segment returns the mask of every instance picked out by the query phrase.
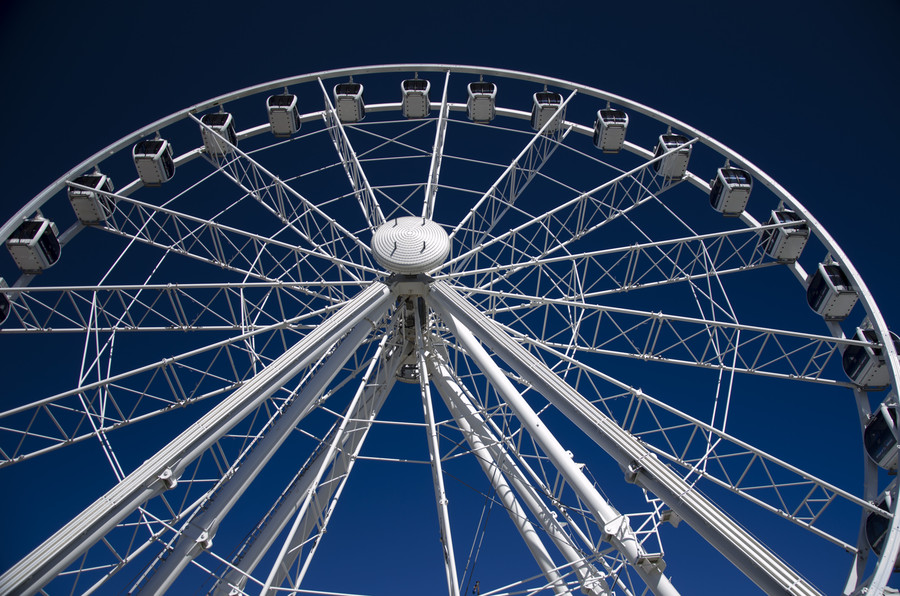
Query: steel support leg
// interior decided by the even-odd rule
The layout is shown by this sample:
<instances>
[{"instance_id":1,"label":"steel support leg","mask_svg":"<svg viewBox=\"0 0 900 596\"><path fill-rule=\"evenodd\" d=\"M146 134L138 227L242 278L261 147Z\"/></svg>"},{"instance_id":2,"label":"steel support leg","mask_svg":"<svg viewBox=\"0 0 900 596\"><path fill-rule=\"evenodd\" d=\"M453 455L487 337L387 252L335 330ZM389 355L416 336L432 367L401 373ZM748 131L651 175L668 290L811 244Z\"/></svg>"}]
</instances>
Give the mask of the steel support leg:
<instances>
[{"instance_id":1,"label":"steel support leg","mask_svg":"<svg viewBox=\"0 0 900 596\"><path fill-rule=\"evenodd\" d=\"M476 351L484 351L468 329L474 330L485 344L611 456L627 471L630 479L660 498L685 521L768 594L793 594L814 595L819 593L798 574L651 453L638 440L607 417L585 398L556 375L545 365L502 331L497 324L481 313L464 298L443 282L433 282L428 300L447 322L459 318L456 329L461 340L465 336Z\"/></svg>"},{"instance_id":2,"label":"steel support leg","mask_svg":"<svg viewBox=\"0 0 900 596\"><path fill-rule=\"evenodd\" d=\"M439 308L439 312L469 356L510 408L524 427L602 526L605 540L618 550L654 593L660 596L673 596L679 593L662 572L659 564L648 564L643 550L627 518L610 505L568 455L566 451L470 331L446 310Z\"/></svg>"},{"instance_id":3,"label":"steel support leg","mask_svg":"<svg viewBox=\"0 0 900 596\"><path fill-rule=\"evenodd\" d=\"M325 472L336 458L346 460L335 464L332 472L324 484L331 486L344 483L352 465L352 459L359 451L370 426L393 385L399 366L411 349L402 349L395 345L385 350L386 336L363 377L359 391L366 391L360 400L355 398L348 407L344 418L338 426L326 449L322 449L284 492L279 499L279 505L263 520L260 532L241 555L234 568L217 583L214 596L222 596L239 593L246 580L276 541L293 516L303 517L305 510L297 513L303 507L309 504L310 496L322 485L321 481ZM335 492L333 487L323 498L325 499ZM309 534L300 530L301 541ZM274 577L275 586L282 582Z\"/></svg>"},{"instance_id":4,"label":"steel support leg","mask_svg":"<svg viewBox=\"0 0 900 596\"><path fill-rule=\"evenodd\" d=\"M444 365L436 366L432 359L429 368L432 380L463 434L474 455L491 484L494 491L555 594L567 594L571 593L531 522L504 475L507 469L504 465L498 462L493 450L485 445L485 440L491 445L495 445L497 441L494 437L484 433L484 428L479 428L477 432L470 423L463 402L466 399L462 388L457 385L450 372Z\"/></svg>"},{"instance_id":5,"label":"steel support leg","mask_svg":"<svg viewBox=\"0 0 900 596\"><path fill-rule=\"evenodd\" d=\"M164 594L187 565L204 550L202 546L212 540L221 522L297 425L311 410L328 385L358 348L373 327L367 322L362 322L353 328L313 377L308 380L301 391L285 409L279 419L267 433L254 447L246 459L232 476L213 494L204 506L202 512L189 521L173 548L146 582L140 592L148 594Z\"/></svg>"},{"instance_id":6,"label":"steel support leg","mask_svg":"<svg viewBox=\"0 0 900 596\"><path fill-rule=\"evenodd\" d=\"M185 468L265 400L308 365L323 355L342 335L366 318L377 322L393 300L388 287L380 283L370 285L292 347L155 454L41 545L0 577L0 594L33 594L83 554L144 502L160 494L180 476Z\"/></svg>"},{"instance_id":7,"label":"steel support leg","mask_svg":"<svg viewBox=\"0 0 900 596\"><path fill-rule=\"evenodd\" d=\"M458 382L446 363L431 360L429 368L434 383L475 455L520 533L537 561L549 583L557 590L555 582L559 581L559 573L525 516L524 510L512 494L513 489L575 572L584 593L593 596L608 596L610 591L603 575L594 566L587 562L546 503L541 499L537 490L527 479L496 435L491 430L463 387ZM540 549L536 551L529 542L533 537Z\"/></svg>"},{"instance_id":8,"label":"steel support leg","mask_svg":"<svg viewBox=\"0 0 900 596\"><path fill-rule=\"evenodd\" d=\"M427 370L426 350L421 319L418 308L413 308L416 328L417 353L419 378L423 402L424 417L427 425L428 433L428 443L437 509L440 527L440 539L442 544L448 588L448 595L453 596L459 596L459 587L449 518L448 503L444 485L439 446L439 437L435 422Z\"/></svg>"},{"instance_id":9,"label":"steel support leg","mask_svg":"<svg viewBox=\"0 0 900 596\"><path fill-rule=\"evenodd\" d=\"M297 514L261 592L262 594L275 593L284 581L310 535L319 525L319 532L295 582L295 587L300 583L310 563L319 539L324 532L373 422L396 380L396 373L408 350L399 348L389 359L388 363L381 362L376 375L373 379L371 365L359 387L323 457L321 463L308 470L308 478L295 486L292 510L296 510ZM325 478L330 462L335 462ZM281 532L277 531L272 535L273 541ZM260 559L266 553L259 552Z\"/></svg>"}]
</instances>

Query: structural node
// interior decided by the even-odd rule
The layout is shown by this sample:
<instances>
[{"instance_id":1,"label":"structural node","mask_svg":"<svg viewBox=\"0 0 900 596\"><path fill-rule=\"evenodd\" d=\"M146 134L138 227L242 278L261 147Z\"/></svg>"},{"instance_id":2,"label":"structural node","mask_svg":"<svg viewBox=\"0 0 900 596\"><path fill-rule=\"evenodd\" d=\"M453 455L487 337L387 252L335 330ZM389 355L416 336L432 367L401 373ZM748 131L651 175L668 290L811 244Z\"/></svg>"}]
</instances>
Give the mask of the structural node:
<instances>
[{"instance_id":1,"label":"structural node","mask_svg":"<svg viewBox=\"0 0 900 596\"><path fill-rule=\"evenodd\" d=\"M428 218L407 216L389 220L378 228L373 235L372 246L375 260L390 272L408 275L425 273L443 264L450 252L450 240L444 228Z\"/></svg>"}]
</instances>

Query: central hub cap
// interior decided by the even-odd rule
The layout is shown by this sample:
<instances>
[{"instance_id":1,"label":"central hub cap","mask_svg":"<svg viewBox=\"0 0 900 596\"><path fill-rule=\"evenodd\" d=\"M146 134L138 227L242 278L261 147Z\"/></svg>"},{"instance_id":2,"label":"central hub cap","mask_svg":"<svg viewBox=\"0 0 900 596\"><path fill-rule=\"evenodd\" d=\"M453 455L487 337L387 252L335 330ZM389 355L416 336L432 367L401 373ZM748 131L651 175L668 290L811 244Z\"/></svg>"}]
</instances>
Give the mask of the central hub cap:
<instances>
[{"instance_id":1,"label":"central hub cap","mask_svg":"<svg viewBox=\"0 0 900 596\"><path fill-rule=\"evenodd\" d=\"M432 220L420 217L400 217L386 221L375 231L371 244L375 260L382 266L393 273L412 275L425 273L444 263L450 251L450 240L444 229Z\"/></svg>"}]
</instances>

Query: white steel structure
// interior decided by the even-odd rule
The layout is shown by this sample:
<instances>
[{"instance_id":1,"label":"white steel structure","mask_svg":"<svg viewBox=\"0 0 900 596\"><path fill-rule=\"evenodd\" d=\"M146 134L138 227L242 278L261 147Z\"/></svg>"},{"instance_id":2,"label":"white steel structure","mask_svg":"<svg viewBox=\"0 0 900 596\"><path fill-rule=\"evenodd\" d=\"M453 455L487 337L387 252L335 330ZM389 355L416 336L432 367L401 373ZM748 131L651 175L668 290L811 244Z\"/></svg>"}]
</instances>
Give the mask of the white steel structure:
<instances>
[{"instance_id":1,"label":"white steel structure","mask_svg":"<svg viewBox=\"0 0 900 596\"><path fill-rule=\"evenodd\" d=\"M26 219L47 218L60 229L61 258L41 273L20 274L11 258L2 263L8 314L0 329L7 378L28 378L5 393L0 414L0 471L6 491L21 492L21 505L4 512L4 532L15 562L0 578L0 593L427 594L658 594L742 592L711 571L727 561L767 594L884 594L900 547L896 480L883 468L896 467L897 425L881 424L878 463L864 454L862 432L873 411L895 407L900 364L882 315L849 259L803 205L745 158L686 124L638 103L589 86L527 73L471 66L404 64L342 69L287 78L217 97L153 123L83 161L23 207L0 231L5 243ZM838 263L859 299L844 319L823 318L806 305L806 288L821 263ZM710 181L721 167L741 168L753 179L747 206L725 217L710 205ZM151 138L177 148L166 179L145 187L133 166L132 147ZM600 108L623 110L629 123L622 152L605 153L593 145L594 117ZM843 373L842 356L849 346L858 358L876 358L890 373L888 386L857 386ZM343 122L330 91L350 79L366 86L365 121ZM467 118L467 85L478 80L496 85L496 119L475 123ZM431 84L431 110L422 118L404 118L399 83L414 76ZM265 107L271 93L296 94L300 122L274 135ZM66 197L71 188L103 196L113 212L91 224L78 219ZM810 231L799 257L775 260L765 242L788 228ZM529 101L540 90L558 93L562 104L534 131ZM663 134L684 136L677 158L689 161L685 175L658 166L677 156L653 151ZM75 179L101 169L119 191L80 187ZM208 114L228 114L237 129L232 139L202 122ZM42 535L9 533L38 518ZM858 327L874 330L875 344L853 339ZM796 219L767 224L771 212L788 210Z\"/></svg>"}]
</instances>

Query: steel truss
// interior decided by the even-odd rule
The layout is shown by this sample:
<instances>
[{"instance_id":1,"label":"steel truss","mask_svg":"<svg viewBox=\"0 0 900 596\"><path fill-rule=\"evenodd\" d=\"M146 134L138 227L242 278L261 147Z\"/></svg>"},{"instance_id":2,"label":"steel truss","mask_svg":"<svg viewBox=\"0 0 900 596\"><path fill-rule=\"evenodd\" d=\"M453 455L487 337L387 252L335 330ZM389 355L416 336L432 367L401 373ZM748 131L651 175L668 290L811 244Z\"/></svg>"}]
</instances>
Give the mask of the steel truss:
<instances>
[{"instance_id":1,"label":"steel truss","mask_svg":"<svg viewBox=\"0 0 900 596\"><path fill-rule=\"evenodd\" d=\"M526 73L453 65L393 65L310 73L215 98L143 128L72 169L0 228L4 242L25 218L71 212L65 189L94 193L114 209L99 221L58 220L63 259L43 274L7 272L0 340L10 355L29 341L56 361L11 390L0 411L0 467L7 474L67 458L104 470L111 488L80 512L60 512L59 529L0 577L0 593L174 593L187 587L214 594L398 593L565 594L674 594L697 590L683 550L671 527L683 521L760 589L773 594L835 593L830 563L849 552L840 581L844 596L885 593L899 548L898 484L869 459L850 467L836 448L859 450L859 432L882 402L894 407L900 367L882 315L851 262L807 209L752 163L692 127L640 104L591 87ZM445 263L416 275L393 274L378 264L371 234L403 215L439 222L452 249ZM369 104L363 122L340 122L329 91L334 81L390 79L418 72L433 82L431 115L407 122L394 95ZM300 132L273 141L270 124L251 123L230 141L201 122L202 113L247 106L284 87L301 89ZM553 87L565 99L540 131L528 127L530 112L498 105L491 124L467 121L465 87L475 75L507 89ZM217 138L219 150L191 149L175 157L177 176L157 190L134 179L129 147L149 136L197 142L199 129ZM840 263L860 301L846 320L823 321L806 308L803 293L819 263ZM388 536L362 525L349 535L340 518L366 506L382 483L354 484L378 466L401 470L405 481L392 494L425 506L408 510L377 509L369 520L394 522ZM754 178L753 196L740 216L723 218L709 208L709 163L739 166ZM842 355L869 345L853 338L857 326L873 328L891 379L885 386L858 386L842 371ZM590 143L594 125L571 115L596 112L606 102L629 112L632 128L620 154L602 154ZM799 226L810 230L801 258L779 262L770 255L770 238ZM685 135L687 145L657 154L629 139L654 138L666 130ZM386 557L399 572L384 585L373 574L354 584L369 558ZM657 171L687 147L698 170L670 179ZM116 178L117 191L90 189L74 179L96 168ZM44 470L30 490L59 494L64 470ZM794 550L830 549L816 569L803 567ZM799 222L765 223L775 209L793 209ZM874 551L864 531L871 520L886 530ZM421 552L433 552L430 566L402 569ZM786 429L804 443L771 438ZM507 565L490 558L497 550L510 553ZM488 516L502 508L504 525Z\"/></svg>"}]
</instances>

